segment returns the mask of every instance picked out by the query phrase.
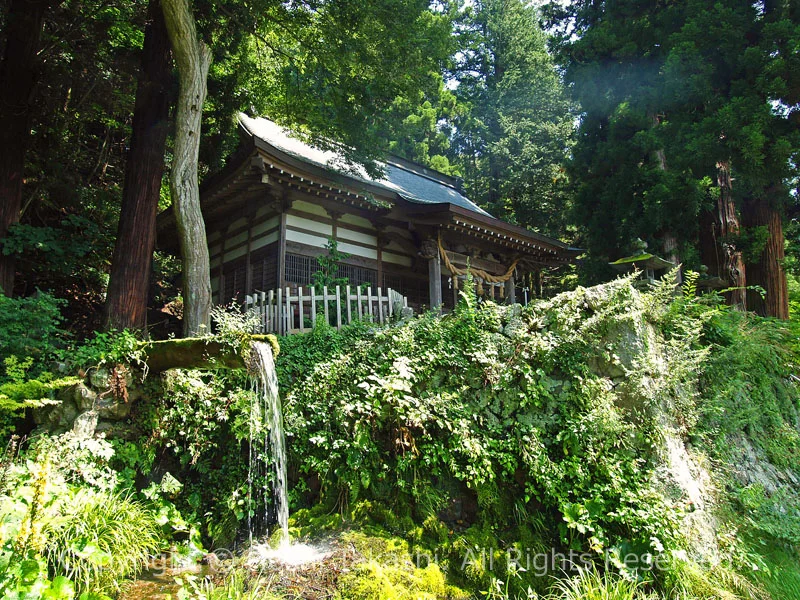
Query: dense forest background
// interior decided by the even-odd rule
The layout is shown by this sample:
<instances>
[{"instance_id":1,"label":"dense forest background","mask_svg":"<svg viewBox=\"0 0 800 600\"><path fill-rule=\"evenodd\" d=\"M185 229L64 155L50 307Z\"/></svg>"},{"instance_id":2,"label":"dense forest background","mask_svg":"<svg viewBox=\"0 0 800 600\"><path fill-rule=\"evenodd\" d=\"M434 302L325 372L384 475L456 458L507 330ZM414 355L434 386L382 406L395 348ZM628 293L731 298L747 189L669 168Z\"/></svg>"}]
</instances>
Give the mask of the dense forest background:
<instances>
[{"instance_id":1,"label":"dense forest background","mask_svg":"<svg viewBox=\"0 0 800 600\"><path fill-rule=\"evenodd\" d=\"M462 178L468 195L492 214L587 249L576 276L587 284L609 279L607 263L643 248L747 291L729 293L729 300L766 315L788 317L787 274L796 272L800 97L800 7L795 0L735 1L526 3L519 0L456 1L374 0L369 2L185 1L41 0L4 0L0 5L0 239L0 280L7 296L28 297L40 290L66 300L69 326L81 335L103 327L143 327L146 311L129 298L146 296L151 307L173 301L179 263L155 251L155 213L170 206L169 174L175 145L179 82L162 8L180 4L196 21L198 44L209 51L208 93L203 109L198 171L201 180L218 171L237 144L236 111L266 116L301 129L320 144L345 148L351 160L368 164L390 152Z\"/></svg>"}]
</instances>

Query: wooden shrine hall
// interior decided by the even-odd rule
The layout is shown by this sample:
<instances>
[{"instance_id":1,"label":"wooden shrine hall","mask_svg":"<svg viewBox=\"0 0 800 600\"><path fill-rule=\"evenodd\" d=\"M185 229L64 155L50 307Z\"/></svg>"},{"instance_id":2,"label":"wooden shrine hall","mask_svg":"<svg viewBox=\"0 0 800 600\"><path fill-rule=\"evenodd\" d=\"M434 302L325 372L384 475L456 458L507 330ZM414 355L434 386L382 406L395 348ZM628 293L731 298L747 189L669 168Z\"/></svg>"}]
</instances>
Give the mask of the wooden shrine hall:
<instances>
[{"instance_id":1,"label":"wooden shrine hall","mask_svg":"<svg viewBox=\"0 0 800 600\"><path fill-rule=\"evenodd\" d=\"M338 154L313 148L269 120L240 115L242 145L223 171L202 186L201 200L210 250L213 299L215 303L241 302L251 292L308 286L330 239L336 239L339 251L350 255L340 263L338 275L353 285L365 284L401 293L412 307L454 307L468 264L480 294L498 301L516 301L516 283L527 273L571 263L579 251L560 242L494 218L463 195L456 179L393 156L381 165L383 178L372 178L362 169L345 168ZM175 227L171 212L159 220L160 237Z\"/></svg>"}]
</instances>

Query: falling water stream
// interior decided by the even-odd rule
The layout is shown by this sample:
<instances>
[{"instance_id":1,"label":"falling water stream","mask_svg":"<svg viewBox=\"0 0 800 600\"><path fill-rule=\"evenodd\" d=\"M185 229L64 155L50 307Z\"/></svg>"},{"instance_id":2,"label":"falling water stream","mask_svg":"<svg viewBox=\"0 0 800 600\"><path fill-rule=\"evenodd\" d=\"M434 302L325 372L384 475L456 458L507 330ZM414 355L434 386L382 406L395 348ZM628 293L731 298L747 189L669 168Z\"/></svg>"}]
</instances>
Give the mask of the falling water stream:
<instances>
[{"instance_id":1,"label":"falling water stream","mask_svg":"<svg viewBox=\"0 0 800 600\"><path fill-rule=\"evenodd\" d=\"M268 343L252 342L250 368L254 393L249 416L250 438L250 450L248 476L249 507L248 514L248 524L251 546L251 555L257 560L270 560L290 565L298 565L323 559L327 554L325 549L298 543L291 543L288 524L289 513L287 481L287 463L283 416L272 349ZM271 548L269 544L258 544L254 538L260 532L265 532L268 521L267 508L272 498L275 510L277 525L280 529L280 540L277 548ZM265 506L263 515L254 514L253 506ZM271 487L266 475L271 466L273 473L273 482Z\"/></svg>"},{"instance_id":2,"label":"falling water stream","mask_svg":"<svg viewBox=\"0 0 800 600\"><path fill-rule=\"evenodd\" d=\"M281 545L289 542L288 523L288 509L286 451L282 411L272 350L269 344L261 342L253 342L251 349L251 367L254 398L250 408L250 460L248 477L249 493L252 502L257 492L254 488L257 479L266 482L266 469L261 469L270 461L273 465L273 497L278 525L281 531ZM258 522L251 507L250 514L249 530L251 542ZM269 484L264 482L263 495L264 505L267 506L270 495ZM263 517L266 523L267 517L265 513Z\"/></svg>"}]
</instances>

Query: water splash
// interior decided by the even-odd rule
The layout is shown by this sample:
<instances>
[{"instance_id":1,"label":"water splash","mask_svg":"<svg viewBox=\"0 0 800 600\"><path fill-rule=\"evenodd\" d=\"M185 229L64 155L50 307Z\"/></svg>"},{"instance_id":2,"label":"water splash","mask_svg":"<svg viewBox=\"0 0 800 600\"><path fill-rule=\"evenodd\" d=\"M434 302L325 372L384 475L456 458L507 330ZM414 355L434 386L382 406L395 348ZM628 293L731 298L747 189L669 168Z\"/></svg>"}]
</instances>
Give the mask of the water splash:
<instances>
[{"instance_id":1,"label":"water splash","mask_svg":"<svg viewBox=\"0 0 800 600\"><path fill-rule=\"evenodd\" d=\"M292 543L290 544L283 544L277 548L273 548L266 544L257 544L251 547L247 563L250 567L256 567L266 562L277 563L285 567L297 567L321 561L331 555L331 550L329 546L324 544L311 545L300 543Z\"/></svg>"},{"instance_id":2,"label":"water splash","mask_svg":"<svg viewBox=\"0 0 800 600\"><path fill-rule=\"evenodd\" d=\"M277 522L281 532L281 546L289 546L288 518L287 467L285 438L282 411L272 350L269 344L261 342L253 342L251 348L250 371L252 375L252 384L255 394L251 404L249 417L250 449L248 477L249 506L248 515L248 528L252 545L254 532L265 531L268 520L267 509L270 498L274 500ZM273 485L271 490L266 476L267 466L270 462L273 466ZM253 506L258 506L262 500L265 507L263 515L254 515ZM255 489L258 482L264 482L260 490Z\"/></svg>"}]
</instances>

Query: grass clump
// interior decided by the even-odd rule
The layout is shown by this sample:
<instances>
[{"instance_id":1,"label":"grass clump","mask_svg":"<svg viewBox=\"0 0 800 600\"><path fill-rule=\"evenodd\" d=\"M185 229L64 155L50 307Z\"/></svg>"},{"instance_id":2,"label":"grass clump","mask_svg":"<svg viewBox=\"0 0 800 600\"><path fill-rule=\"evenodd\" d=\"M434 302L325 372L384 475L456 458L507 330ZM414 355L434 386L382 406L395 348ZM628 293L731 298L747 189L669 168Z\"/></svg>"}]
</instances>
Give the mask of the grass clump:
<instances>
[{"instance_id":1,"label":"grass clump","mask_svg":"<svg viewBox=\"0 0 800 600\"><path fill-rule=\"evenodd\" d=\"M633 600L643 597L640 592L641 587L639 583L608 572L601 573L595 568L580 569L577 575L558 581L549 597L549 600Z\"/></svg>"},{"instance_id":2,"label":"grass clump","mask_svg":"<svg viewBox=\"0 0 800 600\"><path fill-rule=\"evenodd\" d=\"M81 591L118 592L120 580L138 574L149 558L158 548L158 529L152 512L128 496L116 493L98 492L82 489L77 492L67 501L65 510L51 526L45 553L48 562L56 571L69 577Z\"/></svg>"}]
</instances>

